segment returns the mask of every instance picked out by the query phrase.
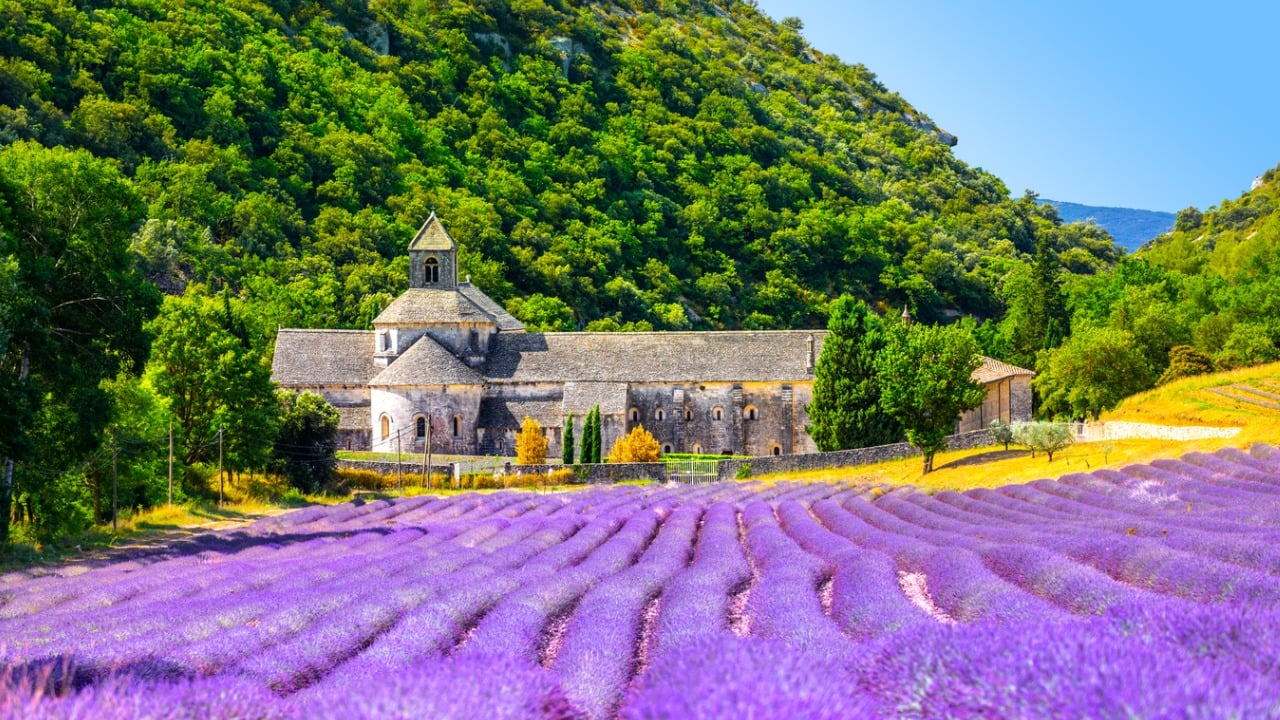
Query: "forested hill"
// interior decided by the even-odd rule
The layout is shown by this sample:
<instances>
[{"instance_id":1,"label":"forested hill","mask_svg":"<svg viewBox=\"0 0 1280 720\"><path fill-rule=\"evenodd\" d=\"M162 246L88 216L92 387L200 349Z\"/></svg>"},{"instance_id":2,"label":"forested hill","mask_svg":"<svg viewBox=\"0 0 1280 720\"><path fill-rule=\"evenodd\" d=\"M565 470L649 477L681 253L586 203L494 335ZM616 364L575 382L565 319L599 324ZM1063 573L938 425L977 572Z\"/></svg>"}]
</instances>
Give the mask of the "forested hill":
<instances>
[{"instance_id":1,"label":"forested hill","mask_svg":"<svg viewBox=\"0 0 1280 720\"><path fill-rule=\"evenodd\" d=\"M1135 251L1151 240L1172 230L1175 222L1175 214L1167 212L1126 208L1092 206L1054 200L1041 199L1040 202L1054 205L1063 221L1069 222L1093 220L1110 234L1117 244L1131 251Z\"/></svg>"},{"instance_id":2,"label":"forested hill","mask_svg":"<svg viewBox=\"0 0 1280 720\"><path fill-rule=\"evenodd\" d=\"M247 0L105 0L89 3L13 0L0 8L0 141L15 153L61 144L115 160L140 202L134 243L153 282L172 295L188 288L228 288L246 302L264 338L278 326L363 326L406 285L405 242L434 207L463 247L462 272L535 328L776 328L820 325L829 298L845 291L935 320L958 312L990 317L1002 313L1001 280L1028 260L1039 238L1058 251L1067 270L1087 273L1115 262L1118 250L1099 229L1061 225L1029 197L1012 201L1001 181L954 158L950 137L866 70L807 46L798 19L773 22L747 1L651 0L583 3L566 0L342 0L288 3Z\"/></svg>"}]
</instances>

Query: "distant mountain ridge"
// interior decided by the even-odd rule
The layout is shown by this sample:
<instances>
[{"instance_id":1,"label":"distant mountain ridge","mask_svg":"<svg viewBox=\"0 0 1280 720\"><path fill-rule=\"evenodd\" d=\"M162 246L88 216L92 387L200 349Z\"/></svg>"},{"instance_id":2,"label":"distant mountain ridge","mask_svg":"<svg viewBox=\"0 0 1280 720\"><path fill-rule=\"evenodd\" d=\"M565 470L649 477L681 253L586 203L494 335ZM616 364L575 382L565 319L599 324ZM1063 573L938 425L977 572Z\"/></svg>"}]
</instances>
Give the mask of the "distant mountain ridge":
<instances>
[{"instance_id":1,"label":"distant mountain ridge","mask_svg":"<svg viewBox=\"0 0 1280 720\"><path fill-rule=\"evenodd\" d=\"M1060 218L1067 223L1092 219L1112 236L1116 243L1133 252L1149 241L1174 229L1175 213L1137 209L1093 206L1040 198L1039 203L1054 206L1058 211Z\"/></svg>"}]
</instances>

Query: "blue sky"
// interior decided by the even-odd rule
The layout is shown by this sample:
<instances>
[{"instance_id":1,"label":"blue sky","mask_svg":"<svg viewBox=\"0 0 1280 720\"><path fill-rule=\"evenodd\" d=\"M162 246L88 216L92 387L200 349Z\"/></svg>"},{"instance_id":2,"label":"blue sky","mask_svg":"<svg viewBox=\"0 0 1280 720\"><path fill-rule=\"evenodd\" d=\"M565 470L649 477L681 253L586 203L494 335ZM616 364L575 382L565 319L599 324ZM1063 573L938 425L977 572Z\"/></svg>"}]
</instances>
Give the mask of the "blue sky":
<instances>
[{"instance_id":1,"label":"blue sky","mask_svg":"<svg viewBox=\"0 0 1280 720\"><path fill-rule=\"evenodd\" d=\"M1203 209L1246 191L1253 178L1280 163L1280 42L1280 2L1223 2L1211 3L1079 0L1074 2L978 0L758 0L758 7L776 20L795 15L804 22L803 34L816 49L868 67L886 85L959 139L956 155L1001 177L1015 196L1030 188L1046 198L1096 205L1175 211L1192 205Z\"/></svg>"}]
</instances>

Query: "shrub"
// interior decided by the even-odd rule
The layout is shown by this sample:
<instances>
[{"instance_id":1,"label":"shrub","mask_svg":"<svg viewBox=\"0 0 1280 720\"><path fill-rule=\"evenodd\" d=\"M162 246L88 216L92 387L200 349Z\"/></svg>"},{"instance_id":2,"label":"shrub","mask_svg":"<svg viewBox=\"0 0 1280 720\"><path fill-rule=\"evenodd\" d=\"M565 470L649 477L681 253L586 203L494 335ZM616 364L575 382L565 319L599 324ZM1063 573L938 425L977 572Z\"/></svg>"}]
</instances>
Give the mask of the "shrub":
<instances>
[{"instance_id":1,"label":"shrub","mask_svg":"<svg viewBox=\"0 0 1280 720\"><path fill-rule=\"evenodd\" d=\"M517 462L522 465L540 465L545 463L548 443L542 428L538 422L527 415L523 421L521 429L517 434L516 440Z\"/></svg>"},{"instance_id":2,"label":"shrub","mask_svg":"<svg viewBox=\"0 0 1280 720\"><path fill-rule=\"evenodd\" d=\"M1074 439L1069 425L1062 423L1038 422L1016 423L1012 428L1013 442L1026 447L1032 452L1033 458L1036 452L1043 452L1047 454L1049 463L1053 461L1053 454L1071 445Z\"/></svg>"},{"instance_id":3,"label":"shrub","mask_svg":"<svg viewBox=\"0 0 1280 720\"><path fill-rule=\"evenodd\" d=\"M993 442L999 444L1003 445L1005 450L1008 450L1009 445L1013 440L1013 431L1012 426L997 418L989 424L989 431Z\"/></svg>"},{"instance_id":4,"label":"shrub","mask_svg":"<svg viewBox=\"0 0 1280 720\"><path fill-rule=\"evenodd\" d=\"M642 425L638 425L627 435L618 439L609 454L607 462L614 463L657 462L660 456L660 446L654 437Z\"/></svg>"},{"instance_id":5,"label":"shrub","mask_svg":"<svg viewBox=\"0 0 1280 720\"><path fill-rule=\"evenodd\" d=\"M340 468L335 471L338 477L337 490L357 490L380 491L394 487L396 483L396 477L392 475L387 475L371 470Z\"/></svg>"}]
</instances>

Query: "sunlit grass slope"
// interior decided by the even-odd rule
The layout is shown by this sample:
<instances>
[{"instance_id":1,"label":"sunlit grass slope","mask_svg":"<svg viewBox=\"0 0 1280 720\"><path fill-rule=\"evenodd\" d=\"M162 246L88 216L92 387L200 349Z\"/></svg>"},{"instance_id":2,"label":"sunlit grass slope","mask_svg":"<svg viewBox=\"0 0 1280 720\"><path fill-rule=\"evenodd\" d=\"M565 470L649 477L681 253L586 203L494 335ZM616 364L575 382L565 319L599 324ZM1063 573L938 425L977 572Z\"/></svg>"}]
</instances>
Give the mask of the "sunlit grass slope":
<instances>
[{"instance_id":1,"label":"sunlit grass slope","mask_svg":"<svg viewBox=\"0 0 1280 720\"><path fill-rule=\"evenodd\" d=\"M1226 446L1245 447L1257 442L1280 443L1280 362L1249 368L1184 379L1128 398L1117 409L1103 415L1099 420L1187 426L1240 427L1242 432L1233 438L1186 441L1150 440L1125 440L1077 444L1054 456L1052 464L1043 454L1033 458L1023 448L987 448L938 454L934 472L923 476L920 457L862 467L787 475L792 480L852 480L893 485L911 485L930 490L959 490L981 487L993 487L1103 468L1116 468L1196 451L1209 452Z\"/></svg>"}]
</instances>

